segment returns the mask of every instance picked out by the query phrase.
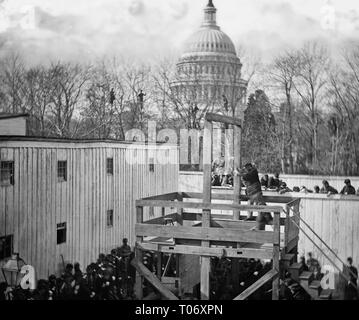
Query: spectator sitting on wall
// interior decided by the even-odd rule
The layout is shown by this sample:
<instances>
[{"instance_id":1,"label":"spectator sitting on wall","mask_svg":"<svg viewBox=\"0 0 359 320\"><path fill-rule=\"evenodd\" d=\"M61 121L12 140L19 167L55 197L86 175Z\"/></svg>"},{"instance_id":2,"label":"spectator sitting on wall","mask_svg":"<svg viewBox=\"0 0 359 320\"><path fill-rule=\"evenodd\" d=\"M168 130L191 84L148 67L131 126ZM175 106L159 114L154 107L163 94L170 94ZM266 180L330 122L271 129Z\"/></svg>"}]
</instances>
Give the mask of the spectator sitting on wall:
<instances>
[{"instance_id":1,"label":"spectator sitting on wall","mask_svg":"<svg viewBox=\"0 0 359 320\"><path fill-rule=\"evenodd\" d=\"M345 195L354 195L356 194L355 189L351 184L351 181L348 179L347 179L344 181L345 185L340 193L340 194Z\"/></svg>"},{"instance_id":2,"label":"spectator sitting on wall","mask_svg":"<svg viewBox=\"0 0 359 320\"><path fill-rule=\"evenodd\" d=\"M319 194L320 192L320 187L318 186L314 186L314 193Z\"/></svg>"},{"instance_id":3,"label":"spectator sitting on wall","mask_svg":"<svg viewBox=\"0 0 359 320\"><path fill-rule=\"evenodd\" d=\"M303 185L300 189L300 192L303 193L313 193L313 191L309 189L308 189L304 186ZM318 188L319 190L319 187Z\"/></svg>"},{"instance_id":4,"label":"spectator sitting on wall","mask_svg":"<svg viewBox=\"0 0 359 320\"><path fill-rule=\"evenodd\" d=\"M344 290L344 300L357 300L358 298L357 283L358 274L358 270L353 265L353 260L350 256L347 260L347 265L345 265L343 269L343 273L351 280L347 281Z\"/></svg>"},{"instance_id":5,"label":"spectator sitting on wall","mask_svg":"<svg viewBox=\"0 0 359 320\"><path fill-rule=\"evenodd\" d=\"M279 178L279 173L275 173L274 177L271 177L269 180L269 188L271 189L275 189L280 187L281 182Z\"/></svg>"},{"instance_id":6,"label":"spectator sitting on wall","mask_svg":"<svg viewBox=\"0 0 359 320\"><path fill-rule=\"evenodd\" d=\"M263 196L260 182L257 169L250 163L247 163L243 169L241 170L238 169L233 173L242 176L244 184L245 184L246 188L246 193L249 198L249 200L248 204L251 205L257 205L263 201ZM247 220L251 219L253 215L253 211L248 211L248 215Z\"/></svg>"},{"instance_id":7,"label":"spectator sitting on wall","mask_svg":"<svg viewBox=\"0 0 359 320\"><path fill-rule=\"evenodd\" d=\"M233 178L232 169L229 169L229 171L225 171L222 177L222 179L221 186L228 187L234 186L233 185Z\"/></svg>"},{"instance_id":8,"label":"spectator sitting on wall","mask_svg":"<svg viewBox=\"0 0 359 320\"><path fill-rule=\"evenodd\" d=\"M267 173L266 175L265 175L262 177L260 182L262 187L264 187L266 190L269 186L269 177Z\"/></svg>"},{"instance_id":9,"label":"spectator sitting on wall","mask_svg":"<svg viewBox=\"0 0 359 320\"><path fill-rule=\"evenodd\" d=\"M212 178L211 182L212 186L221 186L221 180L219 175L218 175L214 172L212 172Z\"/></svg>"},{"instance_id":10,"label":"spectator sitting on wall","mask_svg":"<svg viewBox=\"0 0 359 320\"><path fill-rule=\"evenodd\" d=\"M281 194L283 194L287 192L291 192L293 191L289 188L288 188L286 183L285 182L281 182L280 186L279 187L278 189L277 187L277 191Z\"/></svg>"},{"instance_id":11,"label":"spectator sitting on wall","mask_svg":"<svg viewBox=\"0 0 359 320\"><path fill-rule=\"evenodd\" d=\"M323 186L320 191L320 193L331 195L332 194L338 194L338 191L334 188L330 186L328 181L327 180L323 180L322 184Z\"/></svg>"}]
</instances>

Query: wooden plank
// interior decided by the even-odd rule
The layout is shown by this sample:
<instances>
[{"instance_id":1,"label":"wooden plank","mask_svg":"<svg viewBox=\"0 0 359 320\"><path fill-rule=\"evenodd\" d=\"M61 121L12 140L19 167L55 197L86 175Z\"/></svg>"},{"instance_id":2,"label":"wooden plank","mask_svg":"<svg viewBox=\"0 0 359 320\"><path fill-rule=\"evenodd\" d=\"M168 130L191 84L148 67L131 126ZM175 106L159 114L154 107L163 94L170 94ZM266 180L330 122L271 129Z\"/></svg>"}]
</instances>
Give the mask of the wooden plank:
<instances>
[{"instance_id":1,"label":"wooden plank","mask_svg":"<svg viewBox=\"0 0 359 320\"><path fill-rule=\"evenodd\" d=\"M168 201L174 200L178 200L178 198L179 194L176 192L172 192L174 193L169 193L155 196L147 197L146 197L141 200L170 200Z\"/></svg>"},{"instance_id":2,"label":"wooden plank","mask_svg":"<svg viewBox=\"0 0 359 320\"><path fill-rule=\"evenodd\" d=\"M137 298L141 300L143 297L143 277L141 274L141 272L137 272L136 275L135 286L135 290ZM137 224L139 224L143 222L143 208L138 206L136 208L136 220ZM143 258L142 252L139 248L135 247L135 253L136 261L140 263L142 263L142 256ZM136 241L140 243L141 242L143 241L143 237L139 234L138 237L136 232Z\"/></svg>"},{"instance_id":3,"label":"wooden plank","mask_svg":"<svg viewBox=\"0 0 359 320\"><path fill-rule=\"evenodd\" d=\"M144 221L145 224L152 224L163 225L166 218L167 219L172 219L174 223L175 222L176 222L178 218L178 214L177 213L173 213L162 217L155 218L150 220Z\"/></svg>"},{"instance_id":4,"label":"wooden plank","mask_svg":"<svg viewBox=\"0 0 359 320\"><path fill-rule=\"evenodd\" d=\"M234 147L234 168L240 169L241 167L241 137L242 131L241 127L235 126L234 127L234 139L233 143ZM240 175L235 175L233 179L234 183L233 198L233 204L240 204L241 188L241 179ZM234 214L234 220L239 220L240 216L240 211L235 209Z\"/></svg>"},{"instance_id":5,"label":"wooden plank","mask_svg":"<svg viewBox=\"0 0 359 320\"><path fill-rule=\"evenodd\" d=\"M240 119L233 117L226 116L213 113L207 113L205 119L210 122L218 122L241 127L242 123L241 119Z\"/></svg>"},{"instance_id":6,"label":"wooden plank","mask_svg":"<svg viewBox=\"0 0 359 320\"><path fill-rule=\"evenodd\" d=\"M183 239L187 239L207 241L219 241L240 242L257 243L261 244L266 243L279 244L279 236L275 237L273 231L262 231L252 230L240 232L237 230L221 228L196 227L179 227L165 226L141 224L136 224L135 229L136 235L139 237L149 236L147 237L157 237L155 236Z\"/></svg>"},{"instance_id":7,"label":"wooden plank","mask_svg":"<svg viewBox=\"0 0 359 320\"><path fill-rule=\"evenodd\" d=\"M274 279L278 278L278 272L275 271L275 270L271 270L267 273L239 295L235 298L232 300L244 300L246 299L255 292L261 287L268 282Z\"/></svg>"},{"instance_id":8,"label":"wooden plank","mask_svg":"<svg viewBox=\"0 0 359 320\"><path fill-rule=\"evenodd\" d=\"M211 222L211 227L235 229L241 231L247 231L252 229L256 227L257 223L253 221L254 222L249 221L245 221L221 219L212 219Z\"/></svg>"},{"instance_id":9,"label":"wooden plank","mask_svg":"<svg viewBox=\"0 0 359 320\"><path fill-rule=\"evenodd\" d=\"M201 221L202 212L195 213L191 212L184 212L183 215L183 220L188 221ZM212 213L211 215L211 219L214 220L218 219L221 220L231 220L233 219L233 215L215 214ZM280 218L280 225L283 226L285 225L285 218ZM245 218L248 216L244 215L241 215L241 217ZM242 221L240 222L246 222L244 221L240 220ZM248 223L252 223L254 222L250 222Z\"/></svg>"},{"instance_id":10,"label":"wooden plank","mask_svg":"<svg viewBox=\"0 0 359 320\"><path fill-rule=\"evenodd\" d=\"M131 265L136 268L137 272L143 277L157 290L158 290L163 297L168 300L179 300L170 290L166 288L154 274L144 266L142 262L141 262L136 258L131 261Z\"/></svg>"},{"instance_id":11,"label":"wooden plank","mask_svg":"<svg viewBox=\"0 0 359 320\"><path fill-rule=\"evenodd\" d=\"M280 271L280 218L280 213L275 213L274 216L273 222L274 236L275 240L278 240L278 242L274 243L273 248L273 272L277 273L277 275ZM280 286L279 278L273 280L272 287L272 300L279 300L279 284Z\"/></svg>"},{"instance_id":12,"label":"wooden plank","mask_svg":"<svg viewBox=\"0 0 359 320\"><path fill-rule=\"evenodd\" d=\"M213 127L211 122L205 121L204 131L203 150L203 203L211 203L211 188L212 190L211 179L212 163L213 145L212 141ZM201 296L201 300L210 300L210 270L211 272L210 258L208 257L201 256L200 260L201 268L200 279L201 277L200 286ZM210 223L211 209L203 209L202 216L202 226L206 228L210 228ZM210 247L210 242L206 239L202 239L202 247Z\"/></svg>"},{"instance_id":13,"label":"wooden plank","mask_svg":"<svg viewBox=\"0 0 359 320\"><path fill-rule=\"evenodd\" d=\"M189 255L196 255L212 257L222 257L235 258L258 259L272 259L273 254L273 250L270 248L265 249L237 248L227 248L205 247L198 246L178 245L164 245L152 243L148 243L147 242L136 244L144 250L149 251L156 251L166 253L171 253Z\"/></svg>"},{"instance_id":14,"label":"wooden plank","mask_svg":"<svg viewBox=\"0 0 359 320\"><path fill-rule=\"evenodd\" d=\"M241 211L246 211L251 210L257 212L283 212L283 207L279 206L259 206L237 205L232 204L212 203L188 202L175 202L160 200L136 200L136 206L151 207L151 206L156 207L176 208L191 209L214 210L225 210L232 211L237 209Z\"/></svg>"},{"instance_id":15,"label":"wooden plank","mask_svg":"<svg viewBox=\"0 0 359 320\"><path fill-rule=\"evenodd\" d=\"M293 197L287 197L279 195L267 196L269 195L264 195L263 197L266 203L281 203L285 204L289 203L293 201ZM212 193L212 196L211 194L213 200L225 200L232 201L233 199L233 193L229 193L233 190L228 188L227 193ZM182 196L186 199L200 199L204 198L202 193L190 192L182 192ZM245 195L241 195L240 198L241 201L248 201L249 197Z\"/></svg>"}]
</instances>

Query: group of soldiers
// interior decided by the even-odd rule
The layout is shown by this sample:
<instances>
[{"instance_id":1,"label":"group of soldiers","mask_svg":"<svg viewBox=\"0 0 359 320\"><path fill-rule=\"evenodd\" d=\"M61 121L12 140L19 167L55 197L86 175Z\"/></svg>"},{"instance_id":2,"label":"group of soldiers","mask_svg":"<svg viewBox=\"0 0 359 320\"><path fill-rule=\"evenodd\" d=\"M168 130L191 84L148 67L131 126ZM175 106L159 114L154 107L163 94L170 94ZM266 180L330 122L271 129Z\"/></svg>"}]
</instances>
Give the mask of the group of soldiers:
<instances>
[{"instance_id":1,"label":"group of soldiers","mask_svg":"<svg viewBox=\"0 0 359 320\"><path fill-rule=\"evenodd\" d=\"M88 265L85 272L82 271L78 263L65 265L64 271L60 277L52 275L46 280L38 280L36 290L24 290L19 286L9 291L4 285L0 294L0 299L11 300L131 300L135 299L134 290L135 274L136 272L130 263L134 255L126 239L123 239L123 243L121 247L113 249L109 255L100 254L96 262Z\"/></svg>"}]
</instances>

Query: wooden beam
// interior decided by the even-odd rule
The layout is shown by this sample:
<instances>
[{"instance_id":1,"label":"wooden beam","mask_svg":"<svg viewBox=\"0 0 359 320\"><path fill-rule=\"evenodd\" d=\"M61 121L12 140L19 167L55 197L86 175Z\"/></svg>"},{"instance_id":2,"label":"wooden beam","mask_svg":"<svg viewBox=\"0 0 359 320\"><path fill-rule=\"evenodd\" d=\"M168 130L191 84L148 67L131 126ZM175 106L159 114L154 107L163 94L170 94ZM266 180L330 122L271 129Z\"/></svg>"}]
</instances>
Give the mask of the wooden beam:
<instances>
[{"instance_id":1,"label":"wooden beam","mask_svg":"<svg viewBox=\"0 0 359 320\"><path fill-rule=\"evenodd\" d=\"M211 222L211 227L235 229L241 231L248 231L256 227L257 223L253 221L254 222L249 221L237 220L217 219L212 219Z\"/></svg>"},{"instance_id":2,"label":"wooden beam","mask_svg":"<svg viewBox=\"0 0 359 320\"><path fill-rule=\"evenodd\" d=\"M163 225L165 220L171 218L174 222L177 221L178 215L177 213L173 213L166 216L156 218L149 220L143 222L146 224L152 224Z\"/></svg>"},{"instance_id":3,"label":"wooden beam","mask_svg":"<svg viewBox=\"0 0 359 320\"><path fill-rule=\"evenodd\" d=\"M184 212L183 215L183 220L190 221L201 221L202 212L194 213L188 212ZM233 215L212 214L211 215L211 219L214 220L218 220L216 219L223 220L233 220ZM283 226L285 225L286 218L280 218L280 225ZM248 217L244 215L241 215L241 217L246 218L244 217ZM241 223L245 222L244 219L240 221ZM250 223L254 223L252 222L247 222Z\"/></svg>"},{"instance_id":4,"label":"wooden beam","mask_svg":"<svg viewBox=\"0 0 359 320\"><path fill-rule=\"evenodd\" d=\"M151 251L156 251L165 253L169 253L193 255L197 255L211 257L222 257L235 258L258 259L272 259L273 254L273 250L270 248L265 249L237 248L227 248L203 247L199 246L179 245L159 245L145 242L137 244L142 250Z\"/></svg>"},{"instance_id":5,"label":"wooden beam","mask_svg":"<svg viewBox=\"0 0 359 320\"><path fill-rule=\"evenodd\" d=\"M279 241L273 244L273 265L272 267L274 272L279 273L280 271L280 213L275 213L274 216L273 222L274 236L275 240L279 240ZM279 295L280 279L278 278L273 280L272 287L272 300L279 300Z\"/></svg>"},{"instance_id":6,"label":"wooden beam","mask_svg":"<svg viewBox=\"0 0 359 320\"><path fill-rule=\"evenodd\" d=\"M239 205L219 203L210 203L188 202L176 202L161 200L136 200L136 206L149 207L159 207L176 208L191 209L214 210L226 210L231 211L235 210L246 211L250 210L258 212L283 212L283 206L259 206Z\"/></svg>"},{"instance_id":7,"label":"wooden beam","mask_svg":"<svg viewBox=\"0 0 359 320\"><path fill-rule=\"evenodd\" d=\"M242 123L241 119L240 119L233 117L226 116L212 113L207 113L205 119L210 122L216 122L223 123L231 125L233 125L241 127Z\"/></svg>"},{"instance_id":8,"label":"wooden beam","mask_svg":"<svg viewBox=\"0 0 359 320\"><path fill-rule=\"evenodd\" d=\"M173 193L163 194L155 196L148 197L141 199L144 200L177 200L179 194L176 192Z\"/></svg>"},{"instance_id":9,"label":"wooden beam","mask_svg":"<svg viewBox=\"0 0 359 320\"><path fill-rule=\"evenodd\" d=\"M203 152L203 203L211 203L212 198L211 197L212 186L211 182L212 178L212 165L213 145L212 141L213 129L213 125L206 120L204 127ZM201 280L200 282L201 300L210 300L210 278L211 266L209 257L201 256L200 259L201 269L200 276ZM210 223L211 209L203 209L202 216L202 226L206 228L210 228ZM202 247L206 248L210 247L210 241L207 239L202 239L202 244L201 242Z\"/></svg>"},{"instance_id":10,"label":"wooden beam","mask_svg":"<svg viewBox=\"0 0 359 320\"><path fill-rule=\"evenodd\" d=\"M135 293L137 297L140 301L143 297L143 278L139 272L136 272L135 287ZM136 206L136 222L139 224L143 223L143 207L139 206ZM142 256L143 258L142 252L139 248L135 248L135 256L137 260L142 262ZM143 241L143 237L141 236L136 236L136 240L137 242L141 242Z\"/></svg>"},{"instance_id":11,"label":"wooden beam","mask_svg":"<svg viewBox=\"0 0 359 320\"><path fill-rule=\"evenodd\" d=\"M281 195L275 196L277 195L270 196L264 195L263 198L264 199L266 203L280 203L287 204L293 201L293 197L286 197ZM233 190L229 189L227 193L212 193L212 199L215 200L225 200L232 201L233 199L233 194L229 192ZM183 197L189 199L200 199L204 198L202 193L188 192L182 192ZM241 195L240 198L241 201L248 201L249 197L245 195Z\"/></svg>"},{"instance_id":12,"label":"wooden beam","mask_svg":"<svg viewBox=\"0 0 359 320\"><path fill-rule=\"evenodd\" d=\"M292 250L298 246L299 237L297 237L295 238L288 243L286 249L287 252L291 252Z\"/></svg>"},{"instance_id":13,"label":"wooden beam","mask_svg":"<svg viewBox=\"0 0 359 320\"><path fill-rule=\"evenodd\" d=\"M278 272L274 271L275 270L271 270L245 290L239 295L233 300L244 300L246 299L259 289L261 287L265 284L273 279L278 278Z\"/></svg>"},{"instance_id":14,"label":"wooden beam","mask_svg":"<svg viewBox=\"0 0 359 320\"><path fill-rule=\"evenodd\" d=\"M234 147L234 168L236 168L240 169L241 167L241 137L242 131L241 126L234 126L234 139L233 143ZM240 175L235 175L233 179L234 183L233 196L233 204L238 205L240 204L241 198L240 200L241 194L241 179ZM239 220L240 216L240 211L238 210L234 210L234 214L233 219L235 220Z\"/></svg>"},{"instance_id":15,"label":"wooden beam","mask_svg":"<svg viewBox=\"0 0 359 320\"><path fill-rule=\"evenodd\" d=\"M137 272L147 280L155 289L159 291L162 296L168 300L179 300L169 289L165 287L155 275L143 265L143 263L139 261L136 258L131 261L131 265L136 268Z\"/></svg>"},{"instance_id":16,"label":"wooden beam","mask_svg":"<svg viewBox=\"0 0 359 320\"><path fill-rule=\"evenodd\" d=\"M259 231L255 230L243 231L241 232L237 230L221 228L191 227L178 227L142 224L135 224L135 235L143 237L147 236L150 237L158 237L199 240L206 241L242 242L263 244L266 243L272 243L279 244L279 237L275 237L273 231Z\"/></svg>"}]
</instances>

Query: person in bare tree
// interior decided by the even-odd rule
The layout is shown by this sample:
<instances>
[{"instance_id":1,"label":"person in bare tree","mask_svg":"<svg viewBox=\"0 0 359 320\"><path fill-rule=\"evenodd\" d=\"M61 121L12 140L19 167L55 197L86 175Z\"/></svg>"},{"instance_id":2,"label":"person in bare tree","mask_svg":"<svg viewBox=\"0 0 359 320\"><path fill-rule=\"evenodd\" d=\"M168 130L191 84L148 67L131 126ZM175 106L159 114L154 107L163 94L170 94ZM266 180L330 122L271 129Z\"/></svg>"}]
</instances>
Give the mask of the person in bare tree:
<instances>
[{"instance_id":1,"label":"person in bare tree","mask_svg":"<svg viewBox=\"0 0 359 320\"><path fill-rule=\"evenodd\" d=\"M138 95L138 102L141 104L145 103L144 102L144 97L147 95L142 91L144 90L140 90L140 93Z\"/></svg>"},{"instance_id":2,"label":"person in bare tree","mask_svg":"<svg viewBox=\"0 0 359 320\"><path fill-rule=\"evenodd\" d=\"M229 109L229 103L227 97L224 95L222 95L224 108L227 113Z\"/></svg>"},{"instance_id":3,"label":"person in bare tree","mask_svg":"<svg viewBox=\"0 0 359 320\"><path fill-rule=\"evenodd\" d=\"M110 96L109 101L111 105L113 105L116 99L115 93L113 87L110 91Z\"/></svg>"}]
</instances>

